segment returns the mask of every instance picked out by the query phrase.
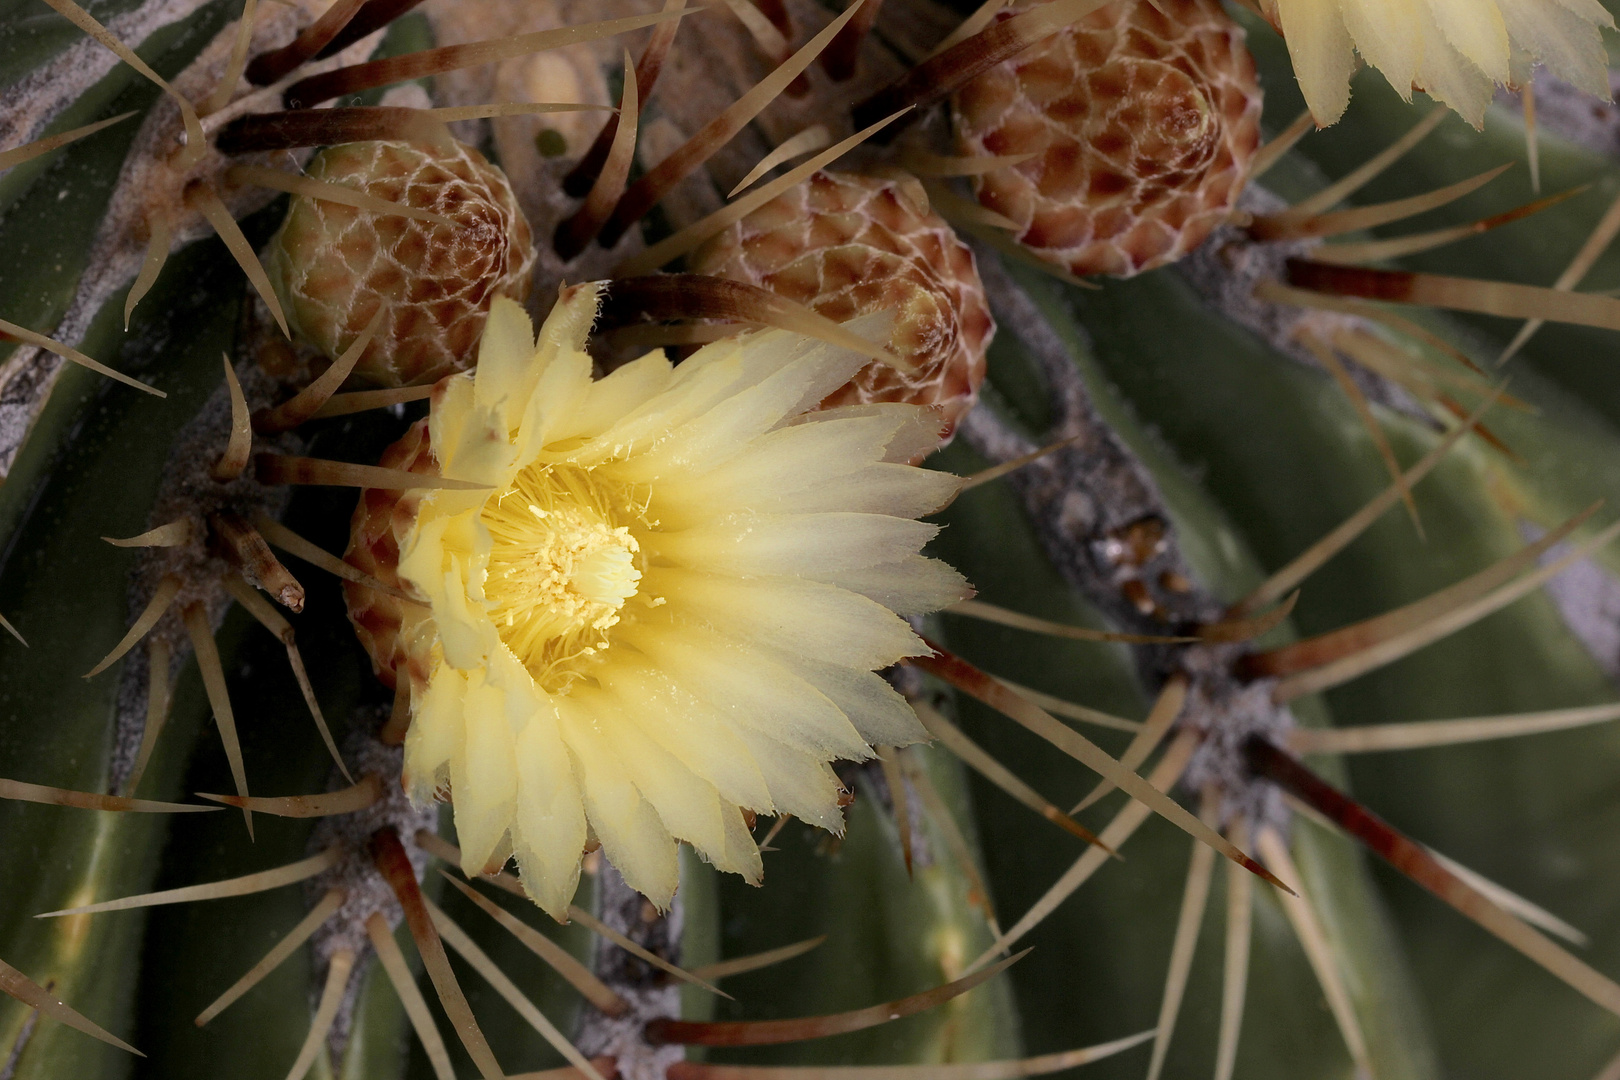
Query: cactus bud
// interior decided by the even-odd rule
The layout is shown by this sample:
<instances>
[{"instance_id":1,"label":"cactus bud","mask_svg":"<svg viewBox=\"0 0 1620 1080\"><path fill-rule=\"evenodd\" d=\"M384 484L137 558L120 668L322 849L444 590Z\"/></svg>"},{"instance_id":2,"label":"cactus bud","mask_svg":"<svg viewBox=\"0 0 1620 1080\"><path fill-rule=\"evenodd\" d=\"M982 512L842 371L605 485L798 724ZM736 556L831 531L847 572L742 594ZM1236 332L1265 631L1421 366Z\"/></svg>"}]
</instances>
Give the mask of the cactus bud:
<instances>
[{"instance_id":1,"label":"cactus bud","mask_svg":"<svg viewBox=\"0 0 1620 1080\"><path fill-rule=\"evenodd\" d=\"M1103 273L1127 277L1175 261L1196 247L1225 218L1243 188L1248 163L1258 146L1261 94L1243 33L1214 0L1164 0L1159 4L1114 2L973 81L956 96L952 110L962 153L974 155L1035 155L1027 161L986 173L976 184L980 203L1019 224L1018 240L1038 256L1080 275Z\"/></svg>"},{"instance_id":2,"label":"cactus bud","mask_svg":"<svg viewBox=\"0 0 1620 1080\"><path fill-rule=\"evenodd\" d=\"M343 556L347 562L385 585L398 590L401 585L398 569L401 543L415 520L422 493L369 489L363 490L351 521L351 541ZM350 619L380 681L397 690L400 678L411 679L407 623L421 622L420 606L393 595L347 581L343 587ZM384 452L379 465L433 476L438 474L425 419L418 422ZM424 684L430 672L419 656L415 679Z\"/></svg>"},{"instance_id":3,"label":"cactus bud","mask_svg":"<svg viewBox=\"0 0 1620 1080\"><path fill-rule=\"evenodd\" d=\"M972 253L928 206L927 196L915 182L822 171L771 201L707 242L690 260L693 271L757 284L841 323L874 310L893 310L897 316L889 347L916 367L909 375L874 361L824 402L824 407L896 400L939 409L946 437L975 400L985 372L985 351L995 331Z\"/></svg>"},{"instance_id":4,"label":"cactus bud","mask_svg":"<svg viewBox=\"0 0 1620 1080\"><path fill-rule=\"evenodd\" d=\"M417 144L373 141L332 146L313 158L309 176L449 219L451 223L387 214L306 196L295 196L281 229L269 245L271 278L294 331L334 360L354 342L382 305L387 312L374 340L353 369L359 380L388 387L427 383L470 366L494 295L526 300L534 258L530 228L503 173L470 147L453 143L448 151Z\"/></svg>"}]
</instances>

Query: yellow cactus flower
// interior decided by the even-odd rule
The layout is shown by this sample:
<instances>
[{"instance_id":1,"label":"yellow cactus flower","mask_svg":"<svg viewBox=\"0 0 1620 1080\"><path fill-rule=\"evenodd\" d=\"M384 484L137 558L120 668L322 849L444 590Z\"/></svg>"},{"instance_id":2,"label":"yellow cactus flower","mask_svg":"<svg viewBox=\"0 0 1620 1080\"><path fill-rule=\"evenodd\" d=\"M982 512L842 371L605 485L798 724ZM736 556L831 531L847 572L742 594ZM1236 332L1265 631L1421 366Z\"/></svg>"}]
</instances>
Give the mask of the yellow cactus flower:
<instances>
[{"instance_id":1,"label":"yellow cactus flower","mask_svg":"<svg viewBox=\"0 0 1620 1080\"><path fill-rule=\"evenodd\" d=\"M1601 28L1615 26L1610 15L1597 0L1262 0L1264 13L1286 38L1298 81L1317 124L1327 126L1340 118L1348 103L1357 54L1380 71L1406 100L1418 88L1452 108L1478 129L1481 125L1497 85L1521 83L1536 62L1580 89L1606 99L1610 94Z\"/></svg>"},{"instance_id":2,"label":"yellow cactus flower","mask_svg":"<svg viewBox=\"0 0 1620 1080\"><path fill-rule=\"evenodd\" d=\"M427 433L442 476L488 485L487 490L425 492L400 540L399 577L427 600L427 615L406 616L400 633L416 674L404 778L414 798L431 798L448 783L467 871L515 856L530 895L553 916L563 918L592 838L629 883L663 908L678 886L677 841L685 841L715 866L758 882L762 864L743 812L786 813L834 832L841 828L840 787L827 763L927 738L906 703L874 671L926 650L900 615L937 610L971 592L956 571L919 553L938 528L912 519L949 501L961 480L904 463L937 436L938 420L922 408L891 403L817 411L816 406L868 364L867 357L795 334L771 330L709 345L676 367L656 351L595 381L584 345L602 286L567 288L536 339L521 307L498 297L492 306L475 371L446 378L435 391Z\"/></svg>"}]
</instances>

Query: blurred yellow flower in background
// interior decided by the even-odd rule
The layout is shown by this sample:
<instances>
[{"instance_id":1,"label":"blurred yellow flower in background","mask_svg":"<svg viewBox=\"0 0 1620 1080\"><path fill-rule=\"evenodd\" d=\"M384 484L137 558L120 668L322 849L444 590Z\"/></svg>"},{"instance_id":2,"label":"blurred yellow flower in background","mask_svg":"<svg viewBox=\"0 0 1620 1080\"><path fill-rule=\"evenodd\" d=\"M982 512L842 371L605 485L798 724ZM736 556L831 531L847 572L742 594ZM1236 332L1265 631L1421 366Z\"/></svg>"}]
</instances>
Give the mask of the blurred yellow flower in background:
<instances>
[{"instance_id":1,"label":"blurred yellow flower in background","mask_svg":"<svg viewBox=\"0 0 1620 1080\"><path fill-rule=\"evenodd\" d=\"M1264 13L1285 37L1298 81L1317 124L1326 126L1340 118L1349 102L1349 81L1356 68L1356 54L1380 71L1404 98L1417 88L1446 104L1478 129L1497 86L1521 83L1536 62L1582 90L1607 99L1610 93L1601 28L1615 25L1599 0L1261 0Z\"/></svg>"}]
</instances>

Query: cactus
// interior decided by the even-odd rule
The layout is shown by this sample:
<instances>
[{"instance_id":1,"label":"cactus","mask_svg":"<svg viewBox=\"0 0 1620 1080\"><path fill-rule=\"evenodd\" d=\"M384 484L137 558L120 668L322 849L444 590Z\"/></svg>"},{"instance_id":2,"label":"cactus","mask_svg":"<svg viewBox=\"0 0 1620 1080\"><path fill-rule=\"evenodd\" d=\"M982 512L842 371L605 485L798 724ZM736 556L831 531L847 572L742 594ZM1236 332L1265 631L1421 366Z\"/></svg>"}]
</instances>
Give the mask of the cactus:
<instances>
[{"instance_id":1,"label":"cactus","mask_svg":"<svg viewBox=\"0 0 1620 1080\"><path fill-rule=\"evenodd\" d=\"M954 11L926 0L822 6L772 0L701 9L472 1L49 3L0 16L1 327L16 346L0 368L0 864L0 1079L218 1076L1000 1077L1024 1075L1612 1079L1620 1065L1620 940L1610 925L1620 562L1603 499L1620 490L1620 416L1605 360L1620 326L1607 249L1620 227L1615 107L1596 98L1596 3L1487 3L1501 37L1458 38L1442 5L1072 1ZM486 769L400 780L454 712L425 702L436 655L411 649L433 604L411 537L422 503L470 484L431 467L429 432L482 356L513 378L515 307L522 299L552 349L590 322L597 374L634 398L644 350L709 345L693 372L803 334L852 381L778 410L836 409L808 427L899 417L864 457L868 486L826 490L891 522L945 505L928 550L975 586L965 602L939 562L824 545L851 565L797 572L913 617L914 654L884 675L773 667L816 710L857 720L815 798L786 799L792 768L725 804L730 830L699 839L652 875L589 804L555 860L509 826ZM616 612L647 573L634 545L597 523L613 560L592 603ZM600 312L557 303L559 285L600 280ZM571 653L556 694L602 670ZM405 191L386 171L403 162L439 181ZM748 620L713 613L703 633L749 635ZM591 608L592 649L623 628ZM1460 114L1411 98L1414 78Z\"/></svg>"}]
</instances>

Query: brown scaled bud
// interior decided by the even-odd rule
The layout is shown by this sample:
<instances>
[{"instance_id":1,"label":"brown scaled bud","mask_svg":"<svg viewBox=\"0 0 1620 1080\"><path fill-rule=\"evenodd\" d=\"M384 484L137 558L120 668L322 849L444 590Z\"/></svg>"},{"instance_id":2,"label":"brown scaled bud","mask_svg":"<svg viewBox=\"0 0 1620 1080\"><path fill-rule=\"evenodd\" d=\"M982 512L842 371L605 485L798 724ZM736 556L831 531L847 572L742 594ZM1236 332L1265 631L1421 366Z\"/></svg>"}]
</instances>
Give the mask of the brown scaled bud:
<instances>
[{"instance_id":1,"label":"brown scaled bud","mask_svg":"<svg viewBox=\"0 0 1620 1080\"><path fill-rule=\"evenodd\" d=\"M841 323L871 311L892 310L896 320L888 348L916 366L910 375L874 361L822 404L826 407L874 402L904 402L938 408L946 439L975 400L985 372L985 353L995 330L972 253L931 209L917 182L819 171L710 240L689 259L690 270L761 286Z\"/></svg>"},{"instance_id":2,"label":"brown scaled bud","mask_svg":"<svg viewBox=\"0 0 1620 1080\"><path fill-rule=\"evenodd\" d=\"M1019 224L1018 240L1031 252L1078 275L1103 274L1129 276L1178 260L1200 244L1234 206L1260 138L1261 93L1242 30L1224 13L1218 0L1158 0L1157 4L1126 0L1108 5L974 80L956 95L952 110L961 153L975 156L1036 155L1025 162L986 173L975 185L981 204Z\"/></svg>"},{"instance_id":3,"label":"brown scaled bud","mask_svg":"<svg viewBox=\"0 0 1620 1080\"><path fill-rule=\"evenodd\" d=\"M307 170L310 177L449 219L449 223L376 212L322 199L296 196L270 248L269 275L295 333L335 360L361 334L381 305L387 312L375 338L353 370L358 380L385 387L425 384L472 365L492 297L502 294L524 303L529 290L534 254L530 228L503 173L471 148L455 143L447 150L417 144L373 141L337 145L318 153Z\"/></svg>"},{"instance_id":4,"label":"brown scaled bud","mask_svg":"<svg viewBox=\"0 0 1620 1080\"><path fill-rule=\"evenodd\" d=\"M348 614L360 641L372 661L374 673L387 686L396 687L402 674L424 683L430 674L421 655L411 651L412 630L426 617L426 608L362 584L344 581L343 588ZM400 544L414 522L424 491L364 489L352 517L350 541L344 555L345 562L392 589L402 589L399 573ZM431 450L427 419L421 419L385 451L379 463L383 467L436 476L439 470Z\"/></svg>"}]
</instances>

